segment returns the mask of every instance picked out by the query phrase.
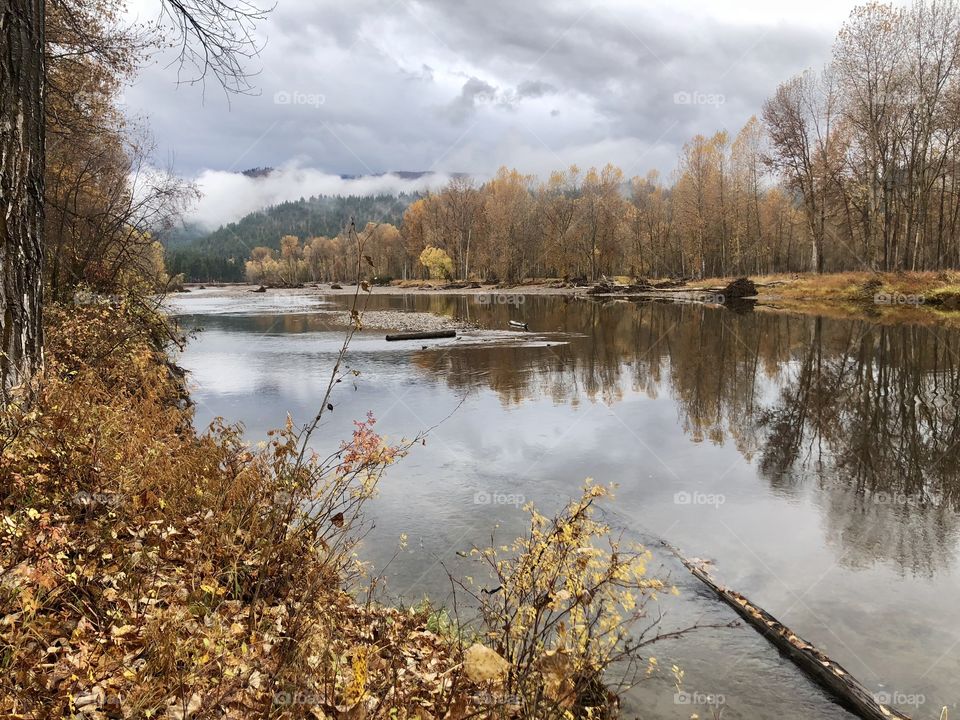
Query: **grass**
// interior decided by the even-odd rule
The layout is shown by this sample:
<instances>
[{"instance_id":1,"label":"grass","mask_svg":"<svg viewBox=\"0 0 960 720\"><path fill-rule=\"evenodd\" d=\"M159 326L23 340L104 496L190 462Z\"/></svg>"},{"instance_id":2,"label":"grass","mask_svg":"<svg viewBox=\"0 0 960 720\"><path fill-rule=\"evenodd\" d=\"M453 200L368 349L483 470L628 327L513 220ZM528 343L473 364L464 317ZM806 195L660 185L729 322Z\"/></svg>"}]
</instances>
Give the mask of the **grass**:
<instances>
[{"instance_id":1,"label":"grass","mask_svg":"<svg viewBox=\"0 0 960 720\"><path fill-rule=\"evenodd\" d=\"M960 324L960 272L952 271L914 272L880 273L864 272L777 274L752 277L758 288L757 299L762 309L805 313L841 317L868 317L883 322L902 322L939 323L953 326ZM723 288L734 277L715 277L689 283L690 288Z\"/></svg>"}]
</instances>

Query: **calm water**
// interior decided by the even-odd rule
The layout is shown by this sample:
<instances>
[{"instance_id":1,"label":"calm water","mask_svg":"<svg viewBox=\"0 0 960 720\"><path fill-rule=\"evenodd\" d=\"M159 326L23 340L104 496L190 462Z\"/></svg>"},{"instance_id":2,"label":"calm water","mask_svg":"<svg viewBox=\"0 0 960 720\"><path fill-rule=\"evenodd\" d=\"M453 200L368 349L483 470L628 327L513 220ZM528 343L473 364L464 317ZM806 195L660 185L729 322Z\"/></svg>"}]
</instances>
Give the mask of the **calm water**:
<instances>
[{"instance_id":1,"label":"calm water","mask_svg":"<svg viewBox=\"0 0 960 720\"><path fill-rule=\"evenodd\" d=\"M478 303L475 296L373 296L369 308L429 311L478 322L485 329L456 340L387 344L381 331L362 332L351 346L350 366L361 372L355 387L343 382L318 444L331 446L350 433L351 422L372 409L388 439L408 437L443 420L426 441L389 472L369 512L376 525L364 544L363 555L382 565L393 555L400 532L409 534L409 547L388 567L389 595L413 603L425 595L444 600L450 588L441 562L456 568L456 552L484 542L496 523L499 537L510 540L525 526L517 495L551 511L576 493L585 476L620 485L609 519L626 533L655 547L662 537L692 556L713 559L717 578L744 593L843 664L872 691L888 694L913 718L939 718L940 707L960 701L960 573L957 566L960 498L960 333L936 327L900 326L660 303L599 303L529 295L516 305ZM185 326L203 328L180 359L192 378L198 428L217 416L243 423L253 441L290 415L302 422L315 412L342 336L324 313L344 298L301 298L272 294L229 298L213 288L178 297L172 303ZM723 718L849 718L750 628L711 629L655 648L661 666L682 665L688 692L724 696ZM670 556L659 554L660 572L676 582L682 597L663 599L666 628L735 618ZM711 717L710 708L676 705L669 676L646 682L630 699L631 713L647 718ZM531 334L505 332L509 318L529 322Z\"/></svg>"}]
</instances>

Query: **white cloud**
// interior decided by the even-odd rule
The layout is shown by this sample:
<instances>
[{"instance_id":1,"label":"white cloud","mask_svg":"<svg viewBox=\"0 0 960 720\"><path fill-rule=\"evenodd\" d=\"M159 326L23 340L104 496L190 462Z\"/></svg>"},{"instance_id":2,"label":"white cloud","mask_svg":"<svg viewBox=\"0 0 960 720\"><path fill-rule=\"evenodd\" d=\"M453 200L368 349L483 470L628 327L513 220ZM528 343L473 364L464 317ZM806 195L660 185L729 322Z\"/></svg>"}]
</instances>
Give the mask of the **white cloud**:
<instances>
[{"instance_id":1,"label":"white cloud","mask_svg":"<svg viewBox=\"0 0 960 720\"><path fill-rule=\"evenodd\" d=\"M414 179L403 178L394 174L345 178L316 169L291 164L277 169L267 175L252 177L239 173L207 169L198 174L195 181L202 194L200 201L188 212L188 220L200 223L210 229L234 221L251 212L286 201L291 201L318 195L366 196L380 194L418 191L442 185L448 181L448 175L436 174Z\"/></svg>"}]
</instances>

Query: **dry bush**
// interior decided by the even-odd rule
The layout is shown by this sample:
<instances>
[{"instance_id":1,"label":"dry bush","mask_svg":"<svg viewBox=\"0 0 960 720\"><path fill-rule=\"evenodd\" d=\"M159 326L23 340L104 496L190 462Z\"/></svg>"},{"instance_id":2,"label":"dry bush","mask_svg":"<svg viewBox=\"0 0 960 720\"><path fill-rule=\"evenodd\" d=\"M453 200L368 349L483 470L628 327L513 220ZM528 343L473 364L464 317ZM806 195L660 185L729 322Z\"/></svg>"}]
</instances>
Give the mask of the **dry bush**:
<instances>
[{"instance_id":1,"label":"dry bush","mask_svg":"<svg viewBox=\"0 0 960 720\"><path fill-rule=\"evenodd\" d=\"M599 718L616 716L621 694L657 670L656 658L643 656L646 646L669 637L677 637L701 625L668 632L662 631L658 593L677 591L646 572L652 553L640 546L626 547L595 514L595 502L610 496L610 489L588 481L581 496L550 519L529 506L530 526L527 533L510 544L476 548L470 552L493 587L476 588L472 578L453 582L466 591L481 612L480 641L465 651L466 677L484 689L472 699L480 704L482 716L512 718Z\"/></svg>"},{"instance_id":2,"label":"dry bush","mask_svg":"<svg viewBox=\"0 0 960 720\"><path fill-rule=\"evenodd\" d=\"M2 522L0 533L0 711L31 716L112 713L128 717L224 712L231 707L260 708L256 716L289 712L273 703L273 693L290 681L302 688L305 671L341 692L343 669L322 654L351 636L335 630L341 614L356 613L342 589L354 566L353 548L361 532L363 503L373 495L382 471L402 453L375 434L373 417L358 423L351 439L326 459L302 453L292 424L275 433L265 448L254 452L242 441L240 429L217 422L203 435L194 434L181 401L182 390L159 343L167 330L161 317L123 304L50 309L48 316L47 370L32 406L4 408L5 437L0 458Z\"/></svg>"}]
</instances>

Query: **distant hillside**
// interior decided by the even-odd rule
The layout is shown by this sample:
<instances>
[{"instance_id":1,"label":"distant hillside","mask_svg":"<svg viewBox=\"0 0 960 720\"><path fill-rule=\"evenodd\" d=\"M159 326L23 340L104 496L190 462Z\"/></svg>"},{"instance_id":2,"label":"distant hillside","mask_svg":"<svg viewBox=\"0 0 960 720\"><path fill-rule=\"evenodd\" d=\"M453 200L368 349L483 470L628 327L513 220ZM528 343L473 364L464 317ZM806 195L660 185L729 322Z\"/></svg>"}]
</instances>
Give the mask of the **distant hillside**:
<instances>
[{"instance_id":1,"label":"distant hillside","mask_svg":"<svg viewBox=\"0 0 960 720\"><path fill-rule=\"evenodd\" d=\"M359 229L369 222L384 222L399 226L405 210L418 196L402 193L398 195L354 196L319 196L282 203L250 214L211 233L189 237L196 228L191 225L179 230L166 242L168 270L173 273L184 273L189 281L238 281L243 279L244 263L253 247L264 246L278 249L280 238L286 235L294 235L302 239L318 235L335 236L349 225L352 218Z\"/></svg>"},{"instance_id":2,"label":"distant hillside","mask_svg":"<svg viewBox=\"0 0 960 720\"><path fill-rule=\"evenodd\" d=\"M173 227L157 232L157 237L168 251L183 248L191 245L198 240L209 235L209 231L201 225L197 223L184 222Z\"/></svg>"}]
</instances>

